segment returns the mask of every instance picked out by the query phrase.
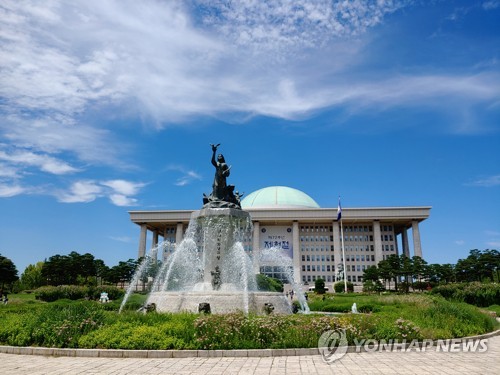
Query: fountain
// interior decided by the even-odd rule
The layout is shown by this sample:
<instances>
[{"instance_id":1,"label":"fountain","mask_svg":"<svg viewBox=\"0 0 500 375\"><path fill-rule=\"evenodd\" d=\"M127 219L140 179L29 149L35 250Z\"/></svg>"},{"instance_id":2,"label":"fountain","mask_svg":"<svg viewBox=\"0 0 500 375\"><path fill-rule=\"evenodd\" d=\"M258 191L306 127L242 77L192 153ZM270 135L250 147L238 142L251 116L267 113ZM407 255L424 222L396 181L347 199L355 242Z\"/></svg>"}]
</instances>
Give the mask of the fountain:
<instances>
[{"instance_id":1,"label":"fountain","mask_svg":"<svg viewBox=\"0 0 500 375\"><path fill-rule=\"evenodd\" d=\"M249 213L241 209L240 199L243 194L239 194L233 185L228 185L225 179L229 176L231 167L226 164L224 157L220 154L215 158L218 145L212 145L212 165L216 168L212 194L208 196L204 194L202 209L193 213L187 230L181 243L175 246L175 250L159 270L152 284L152 288L145 306L153 306L157 312L178 312L182 311L220 313L242 311L247 314L291 313L292 307L287 298L281 293L258 291L252 262L244 248L244 243L250 239L252 234L252 223ZM144 278L144 274L150 265L156 262L156 254L169 243L161 243L149 252L155 256L146 256L139 268L123 301L121 311L136 282ZM300 300L303 312L308 312L307 302ZM297 289L297 296L303 297L303 293ZM275 251L272 258L277 260ZM291 274L289 279L294 282Z\"/></svg>"}]
</instances>

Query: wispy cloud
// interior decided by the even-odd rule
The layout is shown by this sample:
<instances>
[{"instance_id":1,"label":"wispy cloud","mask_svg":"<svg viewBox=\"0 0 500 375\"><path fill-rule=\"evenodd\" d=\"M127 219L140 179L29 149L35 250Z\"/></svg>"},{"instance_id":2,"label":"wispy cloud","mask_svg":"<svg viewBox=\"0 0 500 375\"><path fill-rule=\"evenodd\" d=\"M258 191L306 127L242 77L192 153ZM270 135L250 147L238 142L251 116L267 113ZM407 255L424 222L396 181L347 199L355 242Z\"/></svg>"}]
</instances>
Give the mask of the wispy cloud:
<instances>
[{"instance_id":1,"label":"wispy cloud","mask_svg":"<svg viewBox=\"0 0 500 375\"><path fill-rule=\"evenodd\" d=\"M196 180L202 180L202 176L196 172L185 167L181 165L176 165L172 164L167 167L167 170L174 171L181 173L181 176L177 178L174 184L174 185L179 186L184 186L189 184Z\"/></svg>"},{"instance_id":2,"label":"wispy cloud","mask_svg":"<svg viewBox=\"0 0 500 375\"><path fill-rule=\"evenodd\" d=\"M109 238L115 241L126 243L131 243L135 241L136 240L132 238L127 236L109 236Z\"/></svg>"},{"instance_id":3,"label":"wispy cloud","mask_svg":"<svg viewBox=\"0 0 500 375\"><path fill-rule=\"evenodd\" d=\"M488 1L484 1L482 4L483 9L488 10L496 9L496 8L500 7L500 1L496 0L492 0Z\"/></svg>"},{"instance_id":4,"label":"wispy cloud","mask_svg":"<svg viewBox=\"0 0 500 375\"><path fill-rule=\"evenodd\" d=\"M137 194L141 188L146 185L143 183L138 183L122 180L103 181L85 180L81 180L73 183L68 190L59 190L54 193L59 201L63 203L86 203L94 201L98 198L107 197L115 206L135 206L138 200L132 196Z\"/></svg>"},{"instance_id":5,"label":"wispy cloud","mask_svg":"<svg viewBox=\"0 0 500 375\"><path fill-rule=\"evenodd\" d=\"M492 175L494 176L489 176L481 178L478 179L470 183L469 183L465 185L471 186L486 187L491 187L500 186L500 175Z\"/></svg>"},{"instance_id":6,"label":"wispy cloud","mask_svg":"<svg viewBox=\"0 0 500 375\"><path fill-rule=\"evenodd\" d=\"M433 106L437 98L454 109L457 103L490 103L499 97L500 77L495 73L474 76L422 74L368 80L349 72L353 63L363 58L363 36L369 28L383 23L385 16L409 5L412 1L359 1L353 2L307 1L290 2L283 0L272 2L240 1L142 2L110 0L104 3L90 3L82 1L21 4L13 1L4 1L3 34L4 49L2 62L0 94L7 100L2 109L9 113L7 124L0 127L9 139L53 152L71 150L84 160L95 160L93 144L105 144L110 132L82 122L80 114L111 107L120 113L144 116L146 120L160 127L173 122L181 122L199 115L222 116L227 113L255 114L290 119L303 118L326 108L372 104L373 108L397 106ZM109 142L101 162L111 162L119 151ZM325 67L324 60L332 61Z\"/></svg>"},{"instance_id":7,"label":"wispy cloud","mask_svg":"<svg viewBox=\"0 0 500 375\"><path fill-rule=\"evenodd\" d=\"M0 150L0 161L5 161L17 165L22 165L38 167L41 171L59 175L77 172L79 170L73 167L66 162L55 158L46 154L41 154L23 150L15 150L14 152L10 153Z\"/></svg>"},{"instance_id":8,"label":"wispy cloud","mask_svg":"<svg viewBox=\"0 0 500 375\"><path fill-rule=\"evenodd\" d=\"M465 242L464 240L457 240L455 241L454 241L456 245L462 246L466 243Z\"/></svg>"},{"instance_id":9,"label":"wispy cloud","mask_svg":"<svg viewBox=\"0 0 500 375\"><path fill-rule=\"evenodd\" d=\"M4 184L0 183L0 197L7 198L7 197L11 197L22 194L26 192L26 189L19 185L15 184L16 185Z\"/></svg>"},{"instance_id":10,"label":"wispy cloud","mask_svg":"<svg viewBox=\"0 0 500 375\"><path fill-rule=\"evenodd\" d=\"M201 18L204 24L211 26L237 44L261 50L271 50L275 53L281 49L300 46L312 47L323 45L331 39L346 36L356 36L366 31L366 29L381 23L385 15L408 5L411 1L357 1L353 2L324 0L308 1L295 1L279 0L270 2L247 0L232 1L216 0L202 0L194 3L203 6Z\"/></svg>"},{"instance_id":11,"label":"wispy cloud","mask_svg":"<svg viewBox=\"0 0 500 375\"><path fill-rule=\"evenodd\" d=\"M322 110L339 108L349 113L369 111L373 113L393 108L415 108L442 111L462 118L454 123L453 131L477 131L474 113L499 110L500 75L493 66L476 66L474 74L425 72L395 76L391 73L361 74L352 67L367 59L368 30L384 23L387 16L411 5L412 1L287 1L261 2L252 0L230 1L217 0L155 1L111 0L100 2L54 0L49 2L4 0L0 6L0 115L0 136L10 145L0 153L0 160L9 168L3 172L6 195L26 192L19 182L27 168L54 175L75 174L77 182L58 198L63 201L90 201L104 194L116 205L136 204L128 186L93 182L83 173L89 164L113 168L126 166L123 156L129 149L121 142L117 142L116 118L140 118L159 129L200 116L246 118L259 115L294 120L313 116ZM184 186L202 178L195 170L183 169L174 184ZM484 10L496 7L497 1L482 2Z\"/></svg>"}]
</instances>

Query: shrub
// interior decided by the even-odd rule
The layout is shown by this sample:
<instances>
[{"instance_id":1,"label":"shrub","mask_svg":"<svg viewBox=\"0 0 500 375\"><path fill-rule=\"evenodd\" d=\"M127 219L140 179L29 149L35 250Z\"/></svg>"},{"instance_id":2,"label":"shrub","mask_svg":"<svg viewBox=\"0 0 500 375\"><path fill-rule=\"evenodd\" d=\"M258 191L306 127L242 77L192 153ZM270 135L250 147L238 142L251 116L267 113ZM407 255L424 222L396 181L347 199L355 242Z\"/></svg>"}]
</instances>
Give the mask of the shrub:
<instances>
[{"instance_id":1,"label":"shrub","mask_svg":"<svg viewBox=\"0 0 500 375\"><path fill-rule=\"evenodd\" d=\"M334 284L334 289L336 293L343 293L345 290L345 285L344 281L339 281ZM353 292L354 290L354 286L352 282L347 282L347 288L348 292Z\"/></svg>"},{"instance_id":2,"label":"shrub","mask_svg":"<svg viewBox=\"0 0 500 375\"><path fill-rule=\"evenodd\" d=\"M273 278L267 276L262 274L257 274L256 277L257 284L258 290L262 291L277 292L283 292L283 284L280 280Z\"/></svg>"},{"instance_id":3,"label":"shrub","mask_svg":"<svg viewBox=\"0 0 500 375\"><path fill-rule=\"evenodd\" d=\"M110 299L115 300L120 298L124 295L124 291L113 286L102 286L98 287L69 285L65 285L61 286L47 286L41 287L35 290L35 298L46 302L51 302L62 299L76 300L80 299L84 299L98 300L101 292L107 292Z\"/></svg>"},{"instance_id":4,"label":"shrub","mask_svg":"<svg viewBox=\"0 0 500 375\"><path fill-rule=\"evenodd\" d=\"M314 289L315 293L319 294L323 294L326 292L325 287L325 280L321 278L319 278L315 280L315 287Z\"/></svg>"},{"instance_id":5,"label":"shrub","mask_svg":"<svg viewBox=\"0 0 500 375\"><path fill-rule=\"evenodd\" d=\"M435 287L432 291L433 294L438 294L447 299L465 302L480 307L486 307L500 302L500 283L484 283L474 282L472 283L448 284Z\"/></svg>"},{"instance_id":6,"label":"shrub","mask_svg":"<svg viewBox=\"0 0 500 375\"><path fill-rule=\"evenodd\" d=\"M104 322L104 313L97 304L82 303L58 303L52 305L38 306L33 306L20 315L14 316L10 314L7 320L10 325L3 327L0 331L0 342L12 345L28 346L69 347L73 348L78 347L77 341L80 336L88 333L102 326Z\"/></svg>"}]
</instances>

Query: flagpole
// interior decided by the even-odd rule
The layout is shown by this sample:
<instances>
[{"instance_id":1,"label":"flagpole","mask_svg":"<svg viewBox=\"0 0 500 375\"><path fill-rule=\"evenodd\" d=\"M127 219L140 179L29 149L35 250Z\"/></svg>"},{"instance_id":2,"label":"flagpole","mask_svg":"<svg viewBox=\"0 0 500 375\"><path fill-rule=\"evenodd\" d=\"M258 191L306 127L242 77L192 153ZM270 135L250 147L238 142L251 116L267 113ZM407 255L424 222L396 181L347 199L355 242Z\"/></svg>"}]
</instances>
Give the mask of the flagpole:
<instances>
[{"instance_id":1,"label":"flagpole","mask_svg":"<svg viewBox=\"0 0 500 375\"><path fill-rule=\"evenodd\" d=\"M344 238L343 229L342 218L340 219L341 233L341 244L343 260L344 278L344 290L346 294L347 292L347 277L346 270L347 272L346 266L346 262L344 244Z\"/></svg>"},{"instance_id":2,"label":"flagpole","mask_svg":"<svg viewBox=\"0 0 500 375\"><path fill-rule=\"evenodd\" d=\"M344 287L344 292L347 293L347 288L346 261L344 243L343 225L342 222L342 211L340 199L340 195L339 197L338 204L337 216L337 220L340 221L341 235L341 245L343 261L343 267Z\"/></svg>"}]
</instances>

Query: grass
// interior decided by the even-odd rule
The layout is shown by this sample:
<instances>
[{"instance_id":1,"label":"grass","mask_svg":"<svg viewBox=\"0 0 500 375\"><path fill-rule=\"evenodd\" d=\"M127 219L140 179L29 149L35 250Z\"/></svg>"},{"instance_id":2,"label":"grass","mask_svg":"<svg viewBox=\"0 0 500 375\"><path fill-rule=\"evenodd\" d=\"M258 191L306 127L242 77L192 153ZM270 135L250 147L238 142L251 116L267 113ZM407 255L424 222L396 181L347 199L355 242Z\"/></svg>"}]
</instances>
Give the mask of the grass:
<instances>
[{"instance_id":1,"label":"grass","mask_svg":"<svg viewBox=\"0 0 500 375\"><path fill-rule=\"evenodd\" d=\"M49 303L36 301L29 295L12 295L11 303L0 306L0 344L24 346L40 346L86 348L159 349L236 349L316 347L319 336L327 329L345 329L350 344L356 339L434 339L460 337L485 333L494 330L498 325L493 317L468 304L448 301L441 297L423 294L405 295L375 295L353 294L326 295L324 301L321 296L310 295L309 300L311 306L349 312L353 302L366 314L342 314L333 316L315 313L311 314L255 316L239 313L220 315L137 313L137 308L145 303L146 295L132 294L123 313L117 314L121 299L104 305L94 301L79 301L61 300ZM499 305L490 307L498 310Z\"/></svg>"}]
</instances>

